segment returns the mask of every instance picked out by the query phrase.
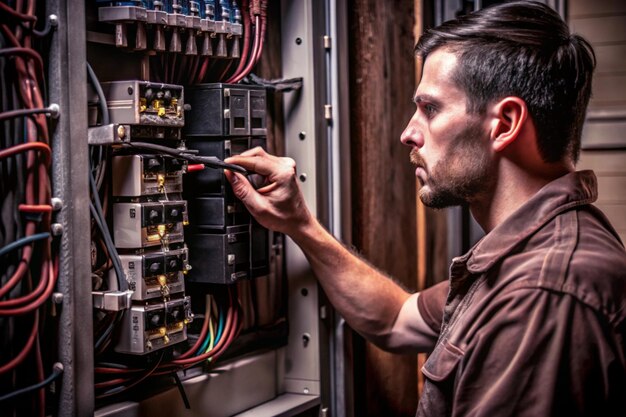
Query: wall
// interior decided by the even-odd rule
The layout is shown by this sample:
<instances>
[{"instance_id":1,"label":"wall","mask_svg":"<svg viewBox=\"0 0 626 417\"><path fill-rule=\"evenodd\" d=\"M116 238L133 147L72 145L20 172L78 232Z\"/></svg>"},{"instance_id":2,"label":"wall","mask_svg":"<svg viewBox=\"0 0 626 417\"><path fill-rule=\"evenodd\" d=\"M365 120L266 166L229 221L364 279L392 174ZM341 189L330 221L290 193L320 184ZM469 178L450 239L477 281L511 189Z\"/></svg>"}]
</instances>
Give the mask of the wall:
<instances>
[{"instance_id":1,"label":"wall","mask_svg":"<svg viewBox=\"0 0 626 417\"><path fill-rule=\"evenodd\" d=\"M570 0L568 6L568 19L572 31L582 34L593 45L597 58L597 66L594 78L593 91L583 135L583 149L577 169L593 169L598 177L599 197L596 205L605 212L623 240L626 240L626 2L619 0L602 0L598 1Z\"/></svg>"},{"instance_id":2,"label":"wall","mask_svg":"<svg viewBox=\"0 0 626 417\"><path fill-rule=\"evenodd\" d=\"M417 280L416 207L415 203L416 185L413 169L409 162L409 149L401 145L399 138L414 109L411 99L415 86L415 69L413 56L414 36L414 5L412 0L379 1L375 0L354 0L349 2L350 86L350 126L352 151L353 245L374 265L392 276L405 287L415 291ZM355 416L413 416L417 405L417 368L415 355L391 355L361 341L355 343Z\"/></svg>"}]
</instances>

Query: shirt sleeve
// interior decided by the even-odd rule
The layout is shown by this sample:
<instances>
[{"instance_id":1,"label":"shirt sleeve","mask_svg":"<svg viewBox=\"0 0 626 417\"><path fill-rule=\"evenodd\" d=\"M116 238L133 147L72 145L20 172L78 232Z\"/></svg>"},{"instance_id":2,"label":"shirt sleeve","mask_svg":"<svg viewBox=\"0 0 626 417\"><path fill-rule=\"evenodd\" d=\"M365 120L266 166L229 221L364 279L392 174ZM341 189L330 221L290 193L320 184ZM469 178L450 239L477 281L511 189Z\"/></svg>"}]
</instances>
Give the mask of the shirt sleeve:
<instances>
[{"instance_id":1,"label":"shirt sleeve","mask_svg":"<svg viewBox=\"0 0 626 417\"><path fill-rule=\"evenodd\" d=\"M468 346L462 346L463 354L459 364L452 408L454 416L622 416L626 415L626 369L624 361L624 336L601 314L569 295L533 288L512 291L495 305L485 310L468 331Z\"/></svg>"},{"instance_id":2,"label":"shirt sleeve","mask_svg":"<svg viewBox=\"0 0 626 417\"><path fill-rule=\"evenodd\" d=\"M440 332L444 309L449 289L449 281L446 280L428 288L420 292L417 302L418 306L418 310L423 319L432 330L438 334Z\"/></svg>"}]
</instances>

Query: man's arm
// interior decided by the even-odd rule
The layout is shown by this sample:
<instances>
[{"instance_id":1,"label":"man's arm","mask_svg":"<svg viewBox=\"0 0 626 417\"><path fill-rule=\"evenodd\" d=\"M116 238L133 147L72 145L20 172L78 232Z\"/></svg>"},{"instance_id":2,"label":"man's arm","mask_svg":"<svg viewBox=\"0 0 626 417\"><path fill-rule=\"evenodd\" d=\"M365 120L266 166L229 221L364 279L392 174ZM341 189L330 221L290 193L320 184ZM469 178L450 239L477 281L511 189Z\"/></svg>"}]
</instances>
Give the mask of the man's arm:
<instances>
[{"instance_id":1,"label":"man's arm","mask_svg":"<svg viewBox=\"0 0 626 417\"><path fill-rule=\"evenodd\" d=\"M265 183L257 190L241 175L226 170L226 175L231 183L234 193L244 204L261 225L288 235L301 247L321 285L333 305L352 327L367 339L384 349L400 351L430 351L436 340L436 335L424 321L418 312L416 295L412 296L389 278L349 251L322 227L308 209L298 186L294 160L287 158L280 158L268 154L259 147L228 159L227 162L236 164L265 177Z\"/></svg>"}]
</instances>

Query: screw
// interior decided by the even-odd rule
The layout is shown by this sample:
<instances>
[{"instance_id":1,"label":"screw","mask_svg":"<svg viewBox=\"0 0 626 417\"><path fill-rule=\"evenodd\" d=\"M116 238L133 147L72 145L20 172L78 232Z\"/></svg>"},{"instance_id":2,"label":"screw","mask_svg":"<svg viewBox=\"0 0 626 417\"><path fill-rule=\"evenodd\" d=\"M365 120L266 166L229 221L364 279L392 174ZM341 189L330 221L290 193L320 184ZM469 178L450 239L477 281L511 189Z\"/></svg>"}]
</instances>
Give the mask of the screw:
<instances>
[{"instance_id":1,"label":"screw","mask_svg":"<svg viewBox=\"0 0 626 417\"><path fill-rule=\"evenodd\" d=\"M304 140L306 137L306 132L302 131L299 134L299 138L300 140Z\"/></svg>"},{"instance_id":2,"label":"screw","mask_svg":"<svg viewBox=\"0 0 626 417\"><path fill-rule=\"evenodd\" d=\"M309 343L311 338L310 334L306 333L305 332L302 336L303 345L305 348L307 347Z\"/></svg>"},{"instance_id":3,"label":"screw","mask_svg":"<svg viewBox=\"0 0 626 417\"><path fill-rule=\"evenodd\" d=\"M62 199L57 197L53 197L52 199L51 197L51 204L54 211L58 211L62 209L63 205L63 203Z\"/></svg>"},{"instance_id":4,"label":"screw","mask_svg":"<svg viewBox=\"0 0 626 417\"><path fill-rule=\"evenodd\" d=\"M58 23L58 16L54 14L50 14L48 17L48 20L51 26L53 27L57 27Z\"/></svg>"},{"instance_id":5,"label":"screw","mask_svg":"<svg viewBox=\"0 0 626 417\"><path fill-rule=\"evenodd\" d=\"M301 45L302 43L302 39L298 37L299 38L296 38L295 42L297 45Z\"/></svg>"},{"instance_id":6,"label":"screw","mask_svg":"<svg viewBox=\"0 0 626 417\"><path fill-rule=\"evenodd\" d=\"M305 182L307 178L307 175L304 173L302 173L299 177L299 178L301 182Z\"/></svg>"},{"instance_id":7,"label":"screw","mask_svg":"<svg viewBox=\"0 0 626 417\"><path fill-rule=\"evenodd\" d=\"M123 125L119 125L117 129L117 133L119 138L122 139L126 136L125 128Z\"/></svg>"},{"instance_id":8,"label":"screw","mask_svg":"<svg viewBox=\"0 0 626 417\"><path fill-rule=\"evenodd\" d=\"M306 386L303 390L304 395L305 394L309 394L310 391L309 390Z\"/></svg>"},{"instance_id":9,"label":"screw","mask_svg":"<svg viewBox=\"0 0 626 417\"><path fill-rule=\"evenodd\" d=\"M58 104L54 103L53 103L48 106L49 113L51 118L56 119L59 117L60 113L60 107Z\"/></svg>"},{"instance_id":10,"label":"screw","mask_svg":"<svg viewBox=\"0 0 626 417\"><path fill-rule=\"evenodd\" d=\"M55 223L50 226L51 232L53 236L59 236L63 234L64 228L63 230L63 225L59 223Z\"/></svg>"},{"instance_id":11,"label":"screw","mask_svg":"<svg viewBox=\"0 0 626 417\"><path fill-rule=\"evenodd\" d=\"M56 304L62 304L64 299L64 295L62 293L58 292L54 292L52 295L52 301Z\"/></svg>"}]
</instances>

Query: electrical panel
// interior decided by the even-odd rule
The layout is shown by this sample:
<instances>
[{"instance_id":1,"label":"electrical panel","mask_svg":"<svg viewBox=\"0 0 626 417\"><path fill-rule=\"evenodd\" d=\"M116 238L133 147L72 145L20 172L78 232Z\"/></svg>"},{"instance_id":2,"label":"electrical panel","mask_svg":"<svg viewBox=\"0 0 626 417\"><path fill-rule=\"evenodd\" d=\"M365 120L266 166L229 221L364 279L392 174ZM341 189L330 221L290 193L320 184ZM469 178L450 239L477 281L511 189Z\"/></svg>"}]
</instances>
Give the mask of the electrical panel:
<instances>
[{"instance_id":1,"label":"electrical panel","mask_svg":"<svg viewBox=\"0 0 626 417\"><path fill-rule=\"evenodd\" d=\"M138 362L156 364L155 374L183 362L186 368L221 354L247 326L262 340L262 333L254 327L254 312L243 309L240 317L241 301L251 306L264 300L245 301L254 296L252 279L267 278L273 270L271 253L273 235L257 223L235 197L223 169L235 169L222 161L257 146L267 148L266 92L264 87L236 83L251 64L259 58L250 47L240 48L245 25L250 31L249 16L242 16L237 2L98 2L96 30L112 33L114 46L125 54L109 51L124 75L134 62L126 59L136 53L143 57L139 68L150 68L143 78L117 77L110 67L111 60L95 60L90 79L89 112L92 176L101 205L102 218L96 220L110 230L114 251L102 249L105 236L96 232L92 240L95 251L94 273L103 276L93 290L96 326L96 361L133 367ZM96 372L96 398L113 396L107 365L104 373ZM98 45L91 45L95 57L102 51ZM229 296L214 285L228 286ZM222 75L213 68L223 63ZM108 264L115 264L101 274ZM279 318L279 328L286 323ZM274 274L274 280L285 279Z\"/></svg>"},{"instance_id":2,"label":"electrical panel","mask_svg":"<svg viewBox=\"0 0 626 417\"><path fill-rule=\"evenodd\" d=\"M317 347L301 344L300 333L316 335L298 324L318 321L299 318L292 331L288 297L302 297L309 318L319 315L313 277L297 281L303 288L287 288L285 238L260 226L234 195L223 170L245 173L244 168L228 164L228 158L260 146L273 154L284 148L280 134L282 126L267 124L281 110L272 81L252 76L266 46L266 30L280 33L277 12L269 13L267 0L157 0L117 1L95 0L75 4L65 1L36 3L33 10L20 2L9 2L3 8L22 8L7 21L28 52L10 49L1 59L3 104L25 103L28 112L6 116L20 121L2 127L15 138L16 155L3 156L3 190L8 190L6 206L16 207L15 224L2 228L2 272L0 312L11 317L0 323L6 342L2 342L3 355L24 362L0 371L1 397L7 381L15 395L38 399L34 402L11 403L9 413L20 416L37 414L123 416L129 403L158 401L173 392L186 403L185 387L194 385L202 374L214 386L188 392L192 398L215 397L217 383L237 397L237 403L217 404L218 415L235 415L290 392L301 396L293 406L289 397L281 407L307 411L319 406L319 380L298 374L298 366L316 361L285 359L287 349L317 354ZM41 347L55 344L67 360L69 384L53 384L63 372L63 365L51 361L58 351ZM216 381L224 376L248 380L259 379L254 388ZM25 297L38 304L23 317L21 302ZM24 356L13 350L15 340L26 343ZM164 407L149 415L180 415ZM295 383L282 384L288 371L296 374ZM13 287L15 267L25 283ZM235 366L224 372L215 369L224 363ZM5 48L10 35L2 34L0 48ZM56 100L42 97L49 88ZM44 68L31 51L38 49Z\"/></svg>"}]
</instances>

